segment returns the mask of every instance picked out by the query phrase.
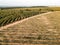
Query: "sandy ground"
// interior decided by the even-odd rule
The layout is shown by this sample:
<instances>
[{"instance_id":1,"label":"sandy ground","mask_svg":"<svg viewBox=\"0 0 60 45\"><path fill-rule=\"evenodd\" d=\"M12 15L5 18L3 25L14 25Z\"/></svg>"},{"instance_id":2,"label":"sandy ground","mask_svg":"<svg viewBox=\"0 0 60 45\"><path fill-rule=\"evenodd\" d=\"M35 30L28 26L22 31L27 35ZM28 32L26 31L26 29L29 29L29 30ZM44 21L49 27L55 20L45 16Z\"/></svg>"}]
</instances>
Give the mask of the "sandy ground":
<instances>
[{"instance_id":1,"label":"sandy ground","mask_svg":"<svg viewBox=\"0 0 60 45\"><path fill-rule=\"evenodd\" d=\"M42 22L47 25L47 29L48 31L52 31L56 32L56 29L53 29L54 26L53 26L46 16L43 15L43 17L42 15L40 19L43 20Z\"/></svg>"}]
</instances>

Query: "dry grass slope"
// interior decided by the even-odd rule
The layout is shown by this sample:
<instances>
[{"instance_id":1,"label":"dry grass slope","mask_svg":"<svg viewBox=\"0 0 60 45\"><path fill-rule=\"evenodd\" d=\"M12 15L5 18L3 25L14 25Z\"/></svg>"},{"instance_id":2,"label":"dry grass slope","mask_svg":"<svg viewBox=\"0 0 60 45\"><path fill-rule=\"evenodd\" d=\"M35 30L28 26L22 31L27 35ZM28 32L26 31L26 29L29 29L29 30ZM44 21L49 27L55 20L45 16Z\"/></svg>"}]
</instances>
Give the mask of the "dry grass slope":
<instances>
[{"instance_id":1,"label":"dry grass slope","mask_svg":"<svg viewBox=\"0 0 60 45\"><path fill-rule=\"evenodd\" d=\"M3 45L60 45L60 12L58 11L54 11L56 12L51 12L43 14L42 14L28 18L20 21L17 21L16 24L14 22L12 26L10 26L6 25L9 27L4 28L6 29L0 28L0 44ZM10 23L10 25L11 25L11 24Z\"/></svg>"}]
</instances>

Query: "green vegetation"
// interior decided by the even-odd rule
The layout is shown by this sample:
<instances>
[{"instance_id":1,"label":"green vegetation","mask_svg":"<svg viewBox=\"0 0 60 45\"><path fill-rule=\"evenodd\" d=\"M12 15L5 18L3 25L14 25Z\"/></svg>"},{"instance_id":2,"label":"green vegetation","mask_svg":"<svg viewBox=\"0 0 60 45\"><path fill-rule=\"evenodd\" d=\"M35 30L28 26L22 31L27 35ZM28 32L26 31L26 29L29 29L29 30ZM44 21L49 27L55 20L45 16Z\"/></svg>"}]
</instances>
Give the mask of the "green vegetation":
<instances>
[{"instance_id":1,"label":"green vegetation","mask_svg":"<svg viewBox=\"0 0 60 45\"><path fill-rule=\"evenodd\" d=\"M1 8L0 11L0 26L3 26L10 23L23 19L29 17L42 13L49 11L45 9L35 8L10 8L12 9L6 8Z\"/></svg>"},{"instance_id":2,"label":"green vegetation","mask_svg":"<svg viewBox=\"0 0 60 45\"><path fill-rule=\"evenodd\" d=\"M2 26L15 21L23 19L27 17L33 16L34 14L38 14L40 12L36 12L36 13L32 11L26 11L20 10L16 10L12 9L14 10L10 9L11 10L5 9L7 10L0 10L0 26Z\"/></svg>"}]
</instances>

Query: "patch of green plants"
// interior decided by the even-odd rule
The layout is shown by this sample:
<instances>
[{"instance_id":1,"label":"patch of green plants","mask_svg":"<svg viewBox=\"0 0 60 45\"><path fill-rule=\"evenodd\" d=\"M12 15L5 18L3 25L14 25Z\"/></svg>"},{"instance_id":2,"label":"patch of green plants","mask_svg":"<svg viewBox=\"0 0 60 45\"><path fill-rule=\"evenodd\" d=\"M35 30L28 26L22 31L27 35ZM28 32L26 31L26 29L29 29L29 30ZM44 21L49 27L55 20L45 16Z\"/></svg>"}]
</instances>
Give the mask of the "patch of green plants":
<instances>
[{"instance_id":1,"label":"patch of green plants","mask_svg":"<svg viewBox=\"0 0 60 45\"><path fill-rule=\"evenodd\" d=\"M1 8L0 13L0 26L3 26L13 22L27 18L38 14L44 13L42 10L44 9L26 9L22 8L20 9L4 9L2 10ZM47 12L46 10L45 12Z\"/></svg>"}]
</instances>

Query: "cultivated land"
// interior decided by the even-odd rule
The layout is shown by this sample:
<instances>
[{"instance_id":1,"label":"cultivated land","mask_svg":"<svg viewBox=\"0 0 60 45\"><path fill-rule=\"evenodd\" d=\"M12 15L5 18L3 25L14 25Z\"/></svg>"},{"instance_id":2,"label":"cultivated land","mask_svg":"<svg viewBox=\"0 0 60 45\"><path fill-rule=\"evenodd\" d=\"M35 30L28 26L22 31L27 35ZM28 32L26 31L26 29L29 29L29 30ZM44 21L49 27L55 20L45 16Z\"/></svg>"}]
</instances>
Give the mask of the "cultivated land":
<instances>
[{"instance_id":1,"label":"cultivated land","mask_svg":"<svg viewBox=\"0 0 60 45\"><path fill-rule=\"evenodd\" d=\"M50 12L42 14L37 15L32 17L27 18L13 23L0 28L0 45L60 45L60 11L53 11L55 12Z\"/></svg>"},{"instance_id":2,"label":"cultivated land","mask_svg":"<svg viewBox=\"0 0 60 45\"><path fill-rule=\"evenodd\" d=\"M0 27L6 25L10 23L16 22L16 21L24 19L38 14L44 13L49 11L51 11L45 8L40 9L42 8L1 8L0 11Z\"/></svg>"}]
</instances>

